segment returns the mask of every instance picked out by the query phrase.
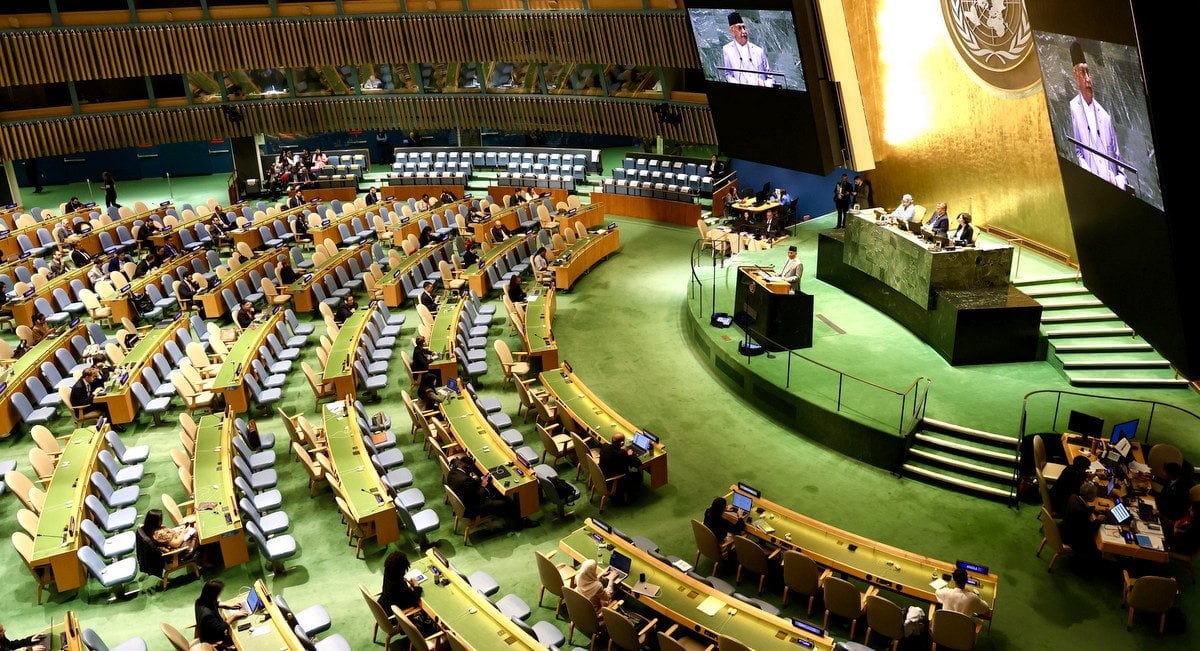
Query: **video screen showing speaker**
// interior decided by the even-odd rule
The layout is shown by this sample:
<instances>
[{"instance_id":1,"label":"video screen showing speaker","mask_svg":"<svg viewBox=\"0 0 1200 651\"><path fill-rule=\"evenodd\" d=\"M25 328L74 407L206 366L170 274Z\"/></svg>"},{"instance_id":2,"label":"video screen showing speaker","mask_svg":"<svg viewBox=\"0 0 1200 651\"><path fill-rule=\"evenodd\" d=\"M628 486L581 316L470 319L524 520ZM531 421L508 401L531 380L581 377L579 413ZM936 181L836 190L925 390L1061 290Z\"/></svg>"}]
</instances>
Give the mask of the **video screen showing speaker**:
<instances>
[{"instance_id":1,"label":"video screen showing speaker","mask_svg":"<svg viewBox=\"0 0 1200 651\"><path fill-rule=\"evenodd\" d=\"M737 9L725 8L692 8L687 11L705 79L714 82L802 91L807 89L802 66L793 17L790 10Z\"/></svg>"},{"instance_id":2,"label":"video screen showing speaker","mask_svg":"<svg viewBox=\"0 0 1200 651\"><path fill-rule=\"evenodd\" d=\"M1163 211L1163 201L1140 56L1135 46L1087 38L1074 34L1033 31L1057 153L1060 158L1073 163L1105 182Z\"/></svg>"},{"instance_id":3,"label":"video screen showing speaker","mask_svg":"<svg viewBox=\"0 0 1200 651\"><path fill-rule=\"evenodd\" d=\"M824 48L812 3L792 0L687 0L687 11L692 35L705 79L705 88L721 152L731 157L825 176L844 161L836 87L825 72Z\"/></svg>"}]
</instances>

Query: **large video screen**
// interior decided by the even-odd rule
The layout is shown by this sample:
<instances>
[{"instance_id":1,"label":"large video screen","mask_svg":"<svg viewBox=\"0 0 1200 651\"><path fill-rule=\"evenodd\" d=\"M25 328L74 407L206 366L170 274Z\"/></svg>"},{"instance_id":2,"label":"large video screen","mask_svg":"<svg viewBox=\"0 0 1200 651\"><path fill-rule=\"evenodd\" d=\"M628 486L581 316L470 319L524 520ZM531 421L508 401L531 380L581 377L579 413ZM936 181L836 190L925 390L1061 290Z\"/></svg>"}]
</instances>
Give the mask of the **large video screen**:
<instances>
[{"instance_id":1,"label":"large video screen","mask_svg":"<svg viewBox=\"0 0 1200 651\"><path fill-rule=\"evenodd\" d=\"M734 158L826 176L845 161L836 86L825 70L824 46L813 3L799 0L686 0L689 23L705 79L705 88L721 153Z\"/></svg>"},{"instance_id":2,"label":"large video screen","mask_svg":"<svg viewBox=\"0 0 1200 651\"><path fill-rule=\"evenodd\" d=\"M1058 155L1114 186L1163 211L1163 201L1139 54L1134 46L1036 30L1034 35L1052 127Z\"/></svg>"},{"instance_id":3,"label":"large video screen","mask_svg":"<svg viewBox=\"0 0 1200 651\"><path fill-rule=\"evenodd\" d=\"M806 87L793 17L790 10L735 9L728 8L690 8L688 13L705 80L716 82L804 91Z\"/></svg>"}]
</instances>

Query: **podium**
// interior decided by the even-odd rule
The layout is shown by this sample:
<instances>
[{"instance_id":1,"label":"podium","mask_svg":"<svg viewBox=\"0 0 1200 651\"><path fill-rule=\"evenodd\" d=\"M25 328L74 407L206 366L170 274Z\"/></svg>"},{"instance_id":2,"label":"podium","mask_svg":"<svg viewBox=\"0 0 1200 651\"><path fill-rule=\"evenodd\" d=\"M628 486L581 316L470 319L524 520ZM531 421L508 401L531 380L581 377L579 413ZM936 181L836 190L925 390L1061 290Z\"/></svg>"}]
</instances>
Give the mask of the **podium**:
<instances>
[{"instance_id":1,"label":"podium","mask_svg":"<svg viewBox=\"0 0 1200 651\"><path fill-rule=\"evenodd\" d=\"M734 309L735 321L744 327L749 337L769 350L788 350L812 347L814 296L798 291L792 294L790 283L778 280L771 269L742 266L738 270Z\"/></svg>"}]
</instances>

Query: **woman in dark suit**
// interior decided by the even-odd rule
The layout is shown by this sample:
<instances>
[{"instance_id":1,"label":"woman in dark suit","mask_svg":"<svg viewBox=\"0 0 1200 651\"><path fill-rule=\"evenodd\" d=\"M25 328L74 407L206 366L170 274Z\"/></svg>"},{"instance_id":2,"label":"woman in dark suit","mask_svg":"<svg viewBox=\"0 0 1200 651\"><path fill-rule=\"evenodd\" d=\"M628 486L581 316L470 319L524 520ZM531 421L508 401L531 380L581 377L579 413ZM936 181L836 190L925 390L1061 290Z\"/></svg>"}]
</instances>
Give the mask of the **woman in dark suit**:
<instances>
[{"instance_id":1,"label":"woman in dark suit","mask_svg":"<svg viewBox=\"0 0 1200 651\"><path fill-rule=\"evenodd\" d=\"M963 212L958 215L957 220L959 225L951 238L954 243L961 245L966 245L972 243L974 234L972 224L972 218L969 213Z\"/></svg>"},{"instance_id":2,"label":"woman in dark suit","mask_svg":"<svg viewBox=\"0 0 1200 651\"><path fill-rule=\"evenodd\" d=\"M219 603L219 596L224 587L224 582L216 578L205 583L200 595L194 603L196 626L196 635L199 642L210 644L219 649L235 649L229 622L246 613L238 606L227 606ZM227 616L222 614L221 610L238 611Z\"/></svg>"},{"instance_id":3,"label":"woman in dark suit","mask_svg":"<svg viewBox=\"0 0 1200 651\"><path fill-rule=\"evenodd\" d=\"M402 611L419 606L422 589L414 579L404 578L410 567L410 561L402 551L394 551L386 558L384 567L382 587L379 602L386 612L391 612L391 607L395 606Z\"/></svg>"},{"instance_id":4,"label":"woman in dark suit","mask_svg":"<svg viewBox=\"0 0 1200 651\"><path fill-rule=\"evenodd\" d=\"M105 171L102 175L102 179L105 196L105 208L114 206L119 208L122 206L117 203L117 196L115 184L115 179L111 172Z\"/></svg>"}]
</instances>

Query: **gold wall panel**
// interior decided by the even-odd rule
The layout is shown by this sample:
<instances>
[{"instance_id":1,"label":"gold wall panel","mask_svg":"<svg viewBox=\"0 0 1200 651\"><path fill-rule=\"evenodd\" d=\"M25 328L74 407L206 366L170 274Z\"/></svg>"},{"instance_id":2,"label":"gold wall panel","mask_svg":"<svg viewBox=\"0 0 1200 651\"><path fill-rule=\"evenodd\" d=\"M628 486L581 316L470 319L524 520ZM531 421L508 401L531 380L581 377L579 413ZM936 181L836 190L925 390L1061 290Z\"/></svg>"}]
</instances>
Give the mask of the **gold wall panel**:
<instances>
[{"instance_id":1,"label":"gold wall panel","mask_svg":"<svg viewBox=\"0 0 1200 651\"><path fill-rule=\"evenodd\" d=\"M1075 250L1045 101L1040 88L1018 99L982 85L957 58L936 0L868 0L864 2L843 1L877 167L870 174L875 204L894 208L902 194L911 193L917 203L931 208L939 201L947 201L951 214L970 211L977 224L999 227L1075 257Z\"/></svg>"},{"instance_id":2,"label":"gold wall panel","mask_svg":"<svg viewBox=\"0 0 1200 651\"><path fill-rule=\"evenodd\" d=\"M0 158L20 159L131 146L141 143L172 143L268 133L392 129L438 130L451 128L559 131L644 137L666 130L665 136L691 143L715 143L715 134L708 106L675 106L684 120L679 126L661 127L654 111L657 103L556 96L408 96L265 101L232 104L243 118L239 123L229 122L219 106L201 106L98 115L87 115L0 124Z\"/></svg>"}]
</instances>

